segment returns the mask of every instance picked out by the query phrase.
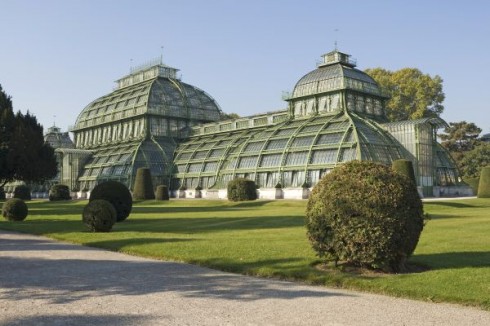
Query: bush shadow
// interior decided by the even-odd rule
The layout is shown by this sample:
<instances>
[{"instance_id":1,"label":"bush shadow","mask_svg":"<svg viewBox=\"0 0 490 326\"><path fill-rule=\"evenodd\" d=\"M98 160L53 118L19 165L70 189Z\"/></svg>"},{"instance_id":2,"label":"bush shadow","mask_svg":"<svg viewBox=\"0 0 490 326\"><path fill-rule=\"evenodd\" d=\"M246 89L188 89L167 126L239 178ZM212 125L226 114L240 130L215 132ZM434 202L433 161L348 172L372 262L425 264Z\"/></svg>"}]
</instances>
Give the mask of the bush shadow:
<instances>
[{"instance_id":1,"label":"bush shadow","mask_svg":"<svg viewBox=\"0 0 490 326\"><path fill-rule=\"evenodd\" d=\"M193 233L214 232L237 230L245 230L264 229L281 228L298 227L304 225L304 218L296 216L255 216L251 217L238 217L228 218L220 217L198 218L140 218L130 219L118 224L114 228L114 232L126 231L153 232L184 233L185 234Z\"/></svg>"},{"instance_id":2,"label":"bush shadow","mask_svg":"<svg viewBox=\"0 0 490 326\"><path fill-rule=\"evenodd\" d=\"M444 269L464 268L471 267L490 267L490 252L450 252L446 253L424 254L418 254L412 257L410 261L420 263L430 266L431 270Z\"/></svg>"}]
</instances>

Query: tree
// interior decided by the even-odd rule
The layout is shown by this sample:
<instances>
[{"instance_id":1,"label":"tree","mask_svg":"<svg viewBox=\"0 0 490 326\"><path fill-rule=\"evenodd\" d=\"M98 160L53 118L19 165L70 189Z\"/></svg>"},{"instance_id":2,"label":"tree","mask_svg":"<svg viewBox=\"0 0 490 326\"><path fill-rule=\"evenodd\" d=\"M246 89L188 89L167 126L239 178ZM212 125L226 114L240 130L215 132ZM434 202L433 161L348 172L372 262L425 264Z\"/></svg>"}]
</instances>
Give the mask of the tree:
<instances>
[{"instance_id":1,"label":"tree","mask_svg":"<svg viewBox=\"0 0 490 326\"><path fill-rule=\"evenodd\" d=\"M442 103L445 97L443 90L443 81L441 77L437 75L433 77L427 74L424 74L419 70L415 68L404 68L397 71L392 71L381 68L375 68L365 70L391 98L386 105L387 116L390 121L394 121L411 120L426 117L432 117L439 116L444 110Z\"/></svg>"},{"instance_id":2,"label":"tree","mask_svg":"<svg viewBox=\"0 0 490 326\"><path fill-rule=\"evenodd\" d=\"M486 166L490 166L490 143L482 142L482 143L474 147L474 149L464 154L460 162L460 171L464 177L474 178L479 177L481 172L482 168Z\"/></svg>"},{"instance_id":3,"label":"tree","mask_svg":"<svg viewBox=\"0 0 490 326\"><path fill-rule=\"evenodd\" d=\"M473 123L469 123L465 121L459 122L450 122L448 127L445 128L444 133L437 135L442 139L441 145L443 146L451 152L464 152L472 150L479 142L478 137L482 130Z\"/></svg>"},{"instance_id":4,"label":"tree","mask_svg":"<svg viewBox=\"0 0 490 326\"><path fill-rule=\"evenodd\" d=\"M228 113L222 113L220 116L220 120L234 120L240 118L240 116L239 115L235 113L231 113L227 114Z\"/></svg>"},{"instance_id":5,"label":"tree","mask_svg":"<svg viewBox=\"0 0 490 326\"><path fill-rule=\"evenodd\" d=\"M5 93L0 84L0 188L6 183L13 180L13 173L9 170L8 166L9 152L9 148L10 140L14 131L15 119L12 107L11 97Z\"/></svg>"},{"instance_id":6,"label":"tree","mask_svg":"<svg viewBox=\"0 0 490 326\"><path fill-rule=\"evenodd\" d=\"M18 180L28 182L42 182L55 176L57 172L57 165L54 153L54 149L44 142L42 126L38 123L36 118L28 112L25 115L18 111L14 116L11 98L4 93L0 86L0 133L1 138L0 145L0 187L11 181Z\"/></svg>"},{"instance_id":7,"label":"tree","mask_svg":"<svg viewBox=\"0 0 490 326\"><path fill-rule=\"evenodd\" d=\"M473 123L469 123L465 121L459 122L451 122L448 127L445 128L444 133L437 135L442 139L441 145L448 150L460 169L464 176L469 176L473 173L465 174L463 170L462 160L464 159L466 153L473 150L479 143L478 137L482 130Z\"/></svg>"}]
</instances>

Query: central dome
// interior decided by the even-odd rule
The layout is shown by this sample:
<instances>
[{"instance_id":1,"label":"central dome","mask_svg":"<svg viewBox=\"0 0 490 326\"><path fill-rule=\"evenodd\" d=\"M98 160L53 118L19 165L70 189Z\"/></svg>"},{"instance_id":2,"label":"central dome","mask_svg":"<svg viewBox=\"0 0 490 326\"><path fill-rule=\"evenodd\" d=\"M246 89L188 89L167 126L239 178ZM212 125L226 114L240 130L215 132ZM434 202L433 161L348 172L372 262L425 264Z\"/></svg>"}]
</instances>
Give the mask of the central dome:
<instances>
[{"instance_id":1,"label":"central dome","mask_svg":"<svg viewBox=\"0 0 490 326\"><path fill-rule=\"evenodd\" d=\"M348 55L337 51L333 51L322 56L324 60L323 63L319 64L318 68L305 75L299 80L295 86L292 94L292 98L297 98L346 89L352 89L376 95L381 95L381 92L376 82L368 75L362 71L355 68L356 64Z\"/></svg>"}]
</instances>

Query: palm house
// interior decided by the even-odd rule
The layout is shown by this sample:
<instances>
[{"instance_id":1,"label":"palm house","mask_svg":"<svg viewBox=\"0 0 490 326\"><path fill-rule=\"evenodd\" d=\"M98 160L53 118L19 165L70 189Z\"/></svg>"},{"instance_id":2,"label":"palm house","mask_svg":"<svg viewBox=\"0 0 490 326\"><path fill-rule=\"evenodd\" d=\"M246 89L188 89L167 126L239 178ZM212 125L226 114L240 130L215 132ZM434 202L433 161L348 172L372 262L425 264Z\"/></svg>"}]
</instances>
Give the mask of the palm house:
<instances>
[{"instance_id":1,"label":"palm house","mask_svg":"<svg viewBox=\"0 0 490 326\"><path fill-rule=\"evenodd\" d=\"M392 161L403 158L413 162L420 194L425 196L470 195L471 189L459 184L457 170L449 155L436 141L436 130L447 125L439 117L388 123L385 112L385 103L388 98L369 75L357 69L355 61L348 55L336 50L323 55L323 61L312 71L301 77L292 90L285 98L287 109L230 120L222 120L222 111L214 99L201 89L183 82L177 76L177 69L155 62L131 70L130 74L118 80L114 91L93 101L82 110L73 129L75 148L67 152L81 151L79 173L70 181L77 189L90 191L96 184L108 180L118 180L132 188L136 171L140 167L150 167L154 185L167 184L175 197L195 197L226 198L227 183L234 178L243 177L256 181L260 198L305 198L322 177L336 166L351 160L369 160L391 165Z\"/></svg>"}]
</instances>

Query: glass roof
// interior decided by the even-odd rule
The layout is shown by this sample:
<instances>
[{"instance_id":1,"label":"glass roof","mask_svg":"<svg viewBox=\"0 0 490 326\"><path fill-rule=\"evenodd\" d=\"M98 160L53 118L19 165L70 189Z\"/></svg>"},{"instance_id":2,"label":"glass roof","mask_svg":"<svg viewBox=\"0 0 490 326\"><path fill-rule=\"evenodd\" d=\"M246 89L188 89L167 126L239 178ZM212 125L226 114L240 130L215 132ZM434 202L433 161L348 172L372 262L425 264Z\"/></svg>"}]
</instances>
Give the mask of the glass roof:
<instances>
[{"instance_id":1,"label":"glass roof","mask_svg":"<svg viewBox=\"0 0 490 326\"><path fill-rule=\"evenodd\" d=\"M226 182L237 176L246 176L259 182L259 173L276 173L276 180L286 186L301 186L282 181L291 172L304 174L300 183L307 182L314 184L317 180L307 177L310 171L326 171L343 162L356 159L371 160L389 164L396 159L402 158L404 154L400 144L377 124L369 122L358 116L341 113L319 116L314 116L303 119L291 120L272 125L244 130L234 130L230 132L197 135L192 137L177 148L174 161L178 171L176 177L185 183L187 179L198 180L208 180L211 176L214 183L201 185L201 187L226 187Z\"/></svg>"},{"instance_id":2,"label":"glass roof","mask_svg":"<svg viewBox=\"0 0 490 326\"><path fill-rule=\"evenodd\" d=\"M345 89L353 89L381 96L381 91L375 81L367 74L355 68L338 63L333 65L322 66L312 71L304 76L299 80L294 88L291 98L299 97Z\"/></svg>"},{"instance_id":3,"label":"glass roof","mask_svg":"<svg viewBox=\"0 0 490 326\"><path fill-rule=\"evenodd\" d=\"M91 127L148 114L157 115L168 117L177 117L200 122L207 122L219 120L221 111L218 105L212 97L202 90L198 88L182 82L177 79L172 79L159 76L154 78L118 89L107 95L100 97L85 107L78 117L73 131L79 130Z\"/></svg>"}]
</instances>

